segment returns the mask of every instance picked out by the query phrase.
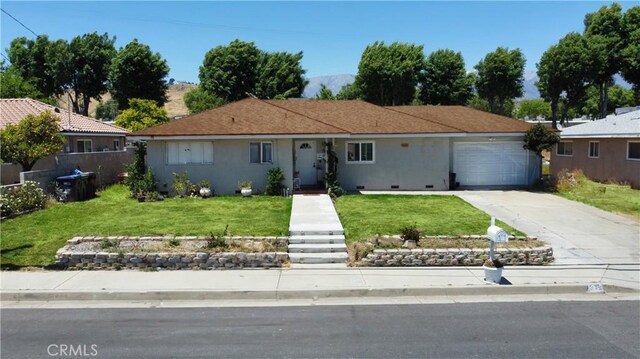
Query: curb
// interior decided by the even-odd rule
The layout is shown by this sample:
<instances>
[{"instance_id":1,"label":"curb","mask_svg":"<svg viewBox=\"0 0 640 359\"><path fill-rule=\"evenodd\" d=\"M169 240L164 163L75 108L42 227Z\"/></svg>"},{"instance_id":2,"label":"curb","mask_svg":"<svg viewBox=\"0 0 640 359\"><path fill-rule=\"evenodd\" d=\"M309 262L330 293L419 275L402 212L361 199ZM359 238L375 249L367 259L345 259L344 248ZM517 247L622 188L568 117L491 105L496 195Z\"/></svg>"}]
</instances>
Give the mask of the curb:
<instances>
[{"instance_id":1,"label":"curb","mask_svg":"<svg viewBox=\"0 0 640 359\"><path fill-rule=\"evenodd\" d=\"M430 296L501 295L522 295L587 294L587 285L575 285L546 285L504 286L492 285L461 287L399 288L369 289L338 289L316 290L282 290L252 291L108 291L6 291L0 292L0 301L12 302L31 301L137 301L168 300L272 300L337 298L380 297ZM640 293L634 289L612 285L603 285L606 293Z\"/></svg>"}]
</instances>

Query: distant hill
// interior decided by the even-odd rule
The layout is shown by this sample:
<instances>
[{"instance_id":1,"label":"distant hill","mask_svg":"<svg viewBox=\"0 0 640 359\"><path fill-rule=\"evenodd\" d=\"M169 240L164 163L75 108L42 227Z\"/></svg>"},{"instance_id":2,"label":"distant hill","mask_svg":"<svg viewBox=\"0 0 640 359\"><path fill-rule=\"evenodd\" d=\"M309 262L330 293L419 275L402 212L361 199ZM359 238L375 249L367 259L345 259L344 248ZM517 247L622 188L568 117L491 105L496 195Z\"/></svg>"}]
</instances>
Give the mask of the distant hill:
<instances>
[{"instance_id":1,"label":"distant hill","mask_svg":"<svg viewBox=\"0 0 640 359\"><path fill-rule=\"evenodd\" d=\"M355 75L347 74L342 74L340 75L335 75L312 77L307 79L309 82L305 89L303 93L303 97L307 98L311 98L315 97L320 90L322 84L323 84L332 91L335 96L344 85L352 84L355 79Z\"/></svg>"},{"instance_id":2,"label":"distant hill","mask_svg":"<svg viewBox=\"0 0 640 359\"><path fill-rule=\"evenodd\" d=\"M525 73L523 87L524 85L524 92L523 96L518 100L527 99L531 99L540 98L540 94L535 84L539 79L536 72L531 72ZM631 85L624 80L620 75L615 75L614 78L615 83L625 88L631 88Z\"/></svg>"}]
</instances>

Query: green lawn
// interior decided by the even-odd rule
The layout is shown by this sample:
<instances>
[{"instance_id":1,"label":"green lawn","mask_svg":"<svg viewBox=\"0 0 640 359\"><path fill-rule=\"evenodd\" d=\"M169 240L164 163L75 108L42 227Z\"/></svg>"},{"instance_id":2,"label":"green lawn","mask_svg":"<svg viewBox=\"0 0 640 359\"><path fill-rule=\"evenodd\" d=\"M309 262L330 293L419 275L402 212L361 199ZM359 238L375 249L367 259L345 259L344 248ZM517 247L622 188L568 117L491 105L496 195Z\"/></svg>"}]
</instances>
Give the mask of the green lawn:
<instances>
[{"instance_id":1,"label":"green lawn","mask_svg":"<svg viewBox=\"0 0 640 359\"><path fill-rule=\"evenodd\" d=\"M576 174L577 185L573 187L566 186L559 188L556 194L568 199L581 202L610 212L626 214L640 220L640 190L631 189L629 186L612 184L604 184L592 181L580 174Z\"/></svg>"},{"instance_id":2,"label":"green lawn","mask_svg":"<svg viewBox=\"0 0 640 359\"><path fill-rule=\"evenodd\" d=\"M400 234L400 229L415 223L422 231L424 235L460 235L485 234L487 228L490 224L490 216L474 207L457 196L439 195L412 196L408 195L347 195L338 198L336 205L340 219L345 229L345 233L349 242L363 240L376 235L391 235ZM501 222L497 220L497 224L511 234L522 235L524 234Z\"/></svg>"},{"instance_id":3,"label":"green lawn","mask_svg":"<svg viewBox=\"0 0 640 359\"><path fill-rule=\"evenodd\" d=\"M212 230L216 235L222 232L228 223L230 235L247 235L274 236L287 234L291 205L291 198L257 196L249 198L234 196L213 197L209 199L169 198L164 201L139 203L134 199L129 199L127 187L115 185L102 192L98 198L88 201L54 205L47 209L1 222L1 266L45 266L53 263L56 250L63 246L67 240L78 235L162 235L166 234L183 235L208 235Z\"/></svg>"}]
</instances>

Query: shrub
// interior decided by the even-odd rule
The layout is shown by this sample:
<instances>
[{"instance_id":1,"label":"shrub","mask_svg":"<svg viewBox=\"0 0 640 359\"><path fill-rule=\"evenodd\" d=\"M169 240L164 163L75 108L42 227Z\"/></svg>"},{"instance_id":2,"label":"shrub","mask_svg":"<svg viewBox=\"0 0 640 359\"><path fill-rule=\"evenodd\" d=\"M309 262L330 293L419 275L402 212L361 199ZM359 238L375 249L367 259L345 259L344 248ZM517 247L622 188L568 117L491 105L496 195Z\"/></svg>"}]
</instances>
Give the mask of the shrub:
<instances>
[{"instance_id":1,"label":"shrub","mask_svg":"<svg viewBox=\"0 0 640 359\"><path fill-rule=\"evenodd\" d=\"M184 171L180 174L173 172L173 176L174 176L172 187L177 194L177 195L181 197L185 195L189 189L189 185L190 183L187 177L187 171Z\"/></svg>"},{"instance_id":2,"label":"shrub","mask_svg":"<svg viewBox=\"0 0 640 359\"><path fill-rule=\"evenodd\" d=\"M0 208L1 216L3 217L15 215L28 211L37 210L45 208L47 202L47 198L43 190L39 188L36 182L31 181L27 181L21 186L14 189L6 189L4 188L0 190Z\"/></svg>"},{"instance_id":3,"label":"shrub","mask_svg":"<svg viewBox=\"0 0 640 359\"><path fill-rule=\"evenodd\" d=\"M169 239L164 242L164 245L171 248L180 246L181 243L179 239L173 238L171 239Z\"/></svg>"},{"instance_id":4,"label":"shrub","mask_svg":"<svg viewBox=\"0 0 640 359\"><path fill-rule=\"evenodd\" d=\"M217 236L212 232L210 232L210 236L207 239L206 249L227 248L228 246L224 237L228 235L228 229L229 225L227 224L222 234Z\"/></svg>"},{"instance_id":5,"label":"shrub","mask_svg":"<svg viewBox=\"0 0 640 359\"><path fill-rule=\"evenodd\" d=\"M421 231L417 228L416 224L412 224L414 225L407 226L403 228L400 230L401 234L401 237L403 241L407 241L411 240L416 242L420 239L421 233Z\"/></svg>"},{"instance_id":6,"label":"shrub","mask_svg":"<svg viewBox=\"0 0 640 359\"><path fill-rule=\"evenodd\" d=\"M281 194L282 186L281 182L284 180L284 173L279 167L269 169L267 176L268 176L267 180L267 184L265 190L266 194L272 196L276 196Z\"/></svg>"},{"instance_id":7,"label":"shrub","mask_svg":"<svg viewBox=\"0 0 640 359\"><path fill-rule=\"evenodd\" d=\"M145 195L146 193L156 191L156 187L155 178L151 166L147 169L145 166L146 144L141 142L137 142L133 145L136 147L134 160L126 166L127 172L127 176L125 183L130 191L130 195L133 197Z\"/></svg>"}]
</instances>

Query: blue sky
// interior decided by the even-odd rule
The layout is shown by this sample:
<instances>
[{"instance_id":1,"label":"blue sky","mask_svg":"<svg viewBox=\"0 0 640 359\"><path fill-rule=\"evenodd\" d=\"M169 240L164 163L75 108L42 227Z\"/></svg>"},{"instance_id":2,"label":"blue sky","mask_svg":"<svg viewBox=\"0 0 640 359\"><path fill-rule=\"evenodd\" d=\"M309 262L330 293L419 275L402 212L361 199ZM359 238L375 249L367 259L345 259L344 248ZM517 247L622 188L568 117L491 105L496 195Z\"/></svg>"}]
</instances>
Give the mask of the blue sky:
<instances>
[{"instance_id":1,"label":"blue sky","mask_svg":"<svg viewBox=\"0 0 640 359\"><path fill-rule=\"evenodd\" d=\"M378 40L387 42L400 41L424 45L426 55L435 49L448 48L462 52L469 70L487 53L499 46L522 49L527 60L526 71L535 71L535 64L546 49L570 31L582 32L584 15L610 3L603 2L322 2L27 2L2 1L0 6L36 33L49 35L51 39L63 38L69 40L75 36L94 31L117 36L116 46L121 47L136 37L166 58L171 69L170 76L178 80L197 82L199 68L206 52L215 46L224 45L237 38L255 42L260 49L271 51L304 52L303 66L308 77L339 74L355 74L360 57L366 45ZM0 34L3 53L12 39L19 36L34 37L29 31L2 12ZM625 10L636 2L621 2Z\"/></svg>"}]
</instances>

